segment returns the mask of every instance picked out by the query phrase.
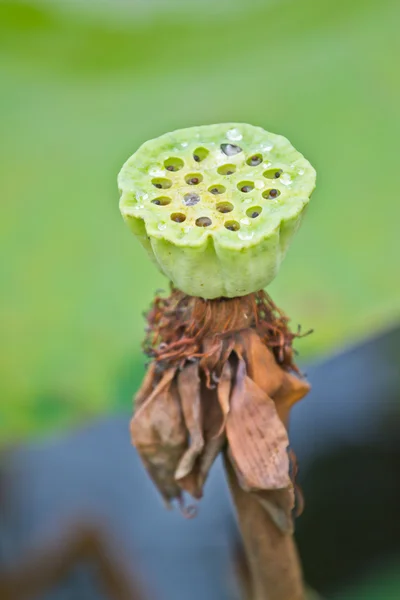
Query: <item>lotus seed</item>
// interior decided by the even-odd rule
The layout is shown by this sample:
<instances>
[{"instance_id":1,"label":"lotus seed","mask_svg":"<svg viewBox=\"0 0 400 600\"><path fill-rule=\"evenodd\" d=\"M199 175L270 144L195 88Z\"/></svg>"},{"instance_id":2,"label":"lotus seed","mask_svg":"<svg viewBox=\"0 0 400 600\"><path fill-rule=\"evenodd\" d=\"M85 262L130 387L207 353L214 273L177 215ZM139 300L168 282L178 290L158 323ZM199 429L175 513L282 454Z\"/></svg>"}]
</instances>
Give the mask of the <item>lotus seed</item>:
<instances>
[{"instance_id":1,"label":"lotus seed","mask_svg":"<svg viewBox=\"0 0 400 600\"><path fill-rule=\"evenodd\" d=\"M172 213L171 216L171 220L178 223L184 222L186 219L186 215L185 215L181 213Z\"/></svg>"},{"instance_id":2,"label":"lotus seed","mask_svg":"<svg viewBox=\"0 0 400 600\"><path fill-rule=\"evenodd\" d=\"M196 220L196 226L201 227L207 227L211 225L212 223L211 219L207 217L201 217Z\"/></svg>"},{"instance_id":3,"label":"lotus seed","mask_svg":"<svg viewBox=\"0 0 400 600\"><path fill-rule=\"evenodd\" d=\"M239 184L239 188L242 192L247 193L253 190L254 188L254 186L250 183L246 184Z\"/></svg>"},{"instance_id":4,"label":"lotus seed","mask_svg":"<svg viewBox=\"0 0 400 600\"><path fill-rule=\"evenodd\" d=\"M238 222L234 221L229 221L225 223L225 228L231 231L236 231L240 229L240 226Z\"/></svg>"},{"instance_id":5,"label":"lotus seed","mask_svg":"<svg viewBox=\"0 0 400 600\"><path fill-rule=\"evenodd\" d=\"M254 155L248 159L247 164L250 166L257 166L262 163L262 156L258 155Z\"/></svg>"},{"instance_id":6,"label":"lotus seed","mask_svg":"<svg viewBox=\"0 0 400 600\"><path fill-rule=\"evenodd\" d=\"M224 186L220 185L215 185L217 186L211 186L213 187L209 188L209 192L215 195L223 194L226 190Z\"/></svg>"},{"instance_id":7,"label":"lotus seed","mask_svg":"<svg viewBox=\"0 0 400 600\"><path fill-rule=\"evenodd\" d=\"M228 213L232 211L233 210L233 206L231 203L227 202L223 203L219 203L216 208L221 213Z\"/></svg>"}]
</instances>

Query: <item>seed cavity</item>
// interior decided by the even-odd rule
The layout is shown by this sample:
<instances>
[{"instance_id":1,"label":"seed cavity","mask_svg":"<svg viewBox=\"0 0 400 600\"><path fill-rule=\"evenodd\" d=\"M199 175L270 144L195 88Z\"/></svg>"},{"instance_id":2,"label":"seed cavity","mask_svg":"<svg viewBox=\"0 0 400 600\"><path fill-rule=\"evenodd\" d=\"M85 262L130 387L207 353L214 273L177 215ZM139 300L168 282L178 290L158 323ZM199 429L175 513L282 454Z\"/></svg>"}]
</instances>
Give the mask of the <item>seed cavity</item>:
<instances>
[{"instance_id":1,"label":"seed cavity","mask_svg":"<svg viewBox=\"0 0 400 600\"><path fill-rule=\"evenodd\" d=\"M172 213L170 217L172 221L179 223L181 223L185 221L186 219L186 215L178 212L179 213Z\"/></svg>"},{"instance_id":2,"label":"seed cavity","mask_svg":"<svg viewBox=\"0 0 400 600\"><path fill-rule=\"evenodd\" d=\"M269 169L263 173L264 177L268 178L269 179L278 179L281 175L283 171L281 170L283 169Z\"/></svg>"},{"instance_id":3,"label":"seed cavity","mask_svg":"<svg viewBox=\"0 0 400 600\"><path fill-rule=\"evenodd\" d=\"M224 193L226 190L227 189L223 186L218 184L214 185L213 185L207 190L211 193L215 195L219 195Z\"/></svg>"},{"instance_id":4,"label":"seed cavity","mask_svg":"<svg viewBox=\"0 0 400 600\"><path fill-rule=\"evenodd\" d=\"M169 197L159 197L157 198L152 200L151 202L156 205L163 206L170 204L171 200Z\"/></svg>"},{"instance_id":5,"label":"seed cavity","mask_svg":"<svg viewBox=\"0 0 400 600\"><path fill-rule=\"evenodd\" d=\"M169 171L174 172L178 171L183 168L184 164L183 160L179 158L175 157L170 157L164 161L164 165L165 169Z\"/></svg>"},{"instance_id":6,"label":"seed cavity","mask_svg":"<svg viewBox=\"0 0 400 600\"><path fill-rule=\"evenodd\" d=\"M254 189L254 185L253 182L247 181L243 181L239 183L237 187L241 192L246 193L250 192Z\"/></svg>"},{"instance_id":7,"label":"seed cavity","mask_svg":"<svg viewBox=\"0 0 400 600\"><path fill-rule=\"evenodd\" d=\"M207 227L211 225L212 223L211 219L208 217L199 217L195 222L196 226L201 227Z\"/></svg>"},{"instance_id":8,"label":"seed cavity","mask_svg":"<svg viewBox=\"0 0 400 600\"><path fill-rule=\"evenodd\" d=\"M256 154L247 159L246 164L252 167L253 167L257 166L262 163L263 159L262 155L260 154Z\"/></svg>"},{"instance_id":9,"label":"seed cavity","mask_svg":"<svg viewBox=\"0 0 400 600\"><path fill-rule=\"evenodd\" d=\"M220 147L223 153L228 156L233 156L237 154L242 152L242 148L236 145L227 143L228 144L221 144Z\"/></svg>"},{"instance_id":10,"label":"seed cavity","mask_svg":"<svg viewBox=\"0 0 400 600\"><path fill-rule=\"evenodd\" d=\"M206 159L209 153L209 152L206 148L202 147L197 147L199 148L196 148L193 154L193 158L195 161L196 162L201 162Z\"/></svg>"},{"instance_id":11,"label":"seed cavity","mask_svg":"<svg viewBox=\"0 0 400 600\"><path fill-rule=\"evenodd\" d=\"M168 179L162 178L154 178L156 179L152 179L152 182L153 186L159 189L168 189L172 186L172 182Z\"/></svg>"},{"instance_id":12,"label":"seed cavity","mask_svg":"<svg viewBox=\"0 0 400 600\"><path fill-rule=\"evenodd\" d=\"M231 164L221 165L217 170L218 174L223 175L230 175L236 172L236 166Z\"/></svg>"},{"instance_id":13,"label":"seed cavity","mask_svg":"<svg viewBox=\"0 0 400 600\"><path fill-rule=\"evenodd\" d=\"M233 206L231 203L227 202L220 202L222 203L218 203L216 207L219 212L222 213L228 213L232 211L234 207Z\"/></svg>"},{"instance_id":14,"label":"seed cavity","mask_svg":"<svg viewBox=\"0 0 400 600\"><path fill-rule=\"evenodd\" d=\"M277 198L280 194L280 191L276 189L268 189L270 190L266 190L262 195L265 199L273 199Z\"/></svg>"},{"instance_id":15,"label":"seed cavity","mask_svg":"<svg viewBox=\"0 0 400 600\"><path fill-rule=\"evenodd\" d=\"M253 206L246 211L246 215L251 218L256 218L260 215L262 211L262 207L258 206Z\"/></svg>"},{"instance_id":16,"label":"seed cavity","mask_svg":"<svg viewBox=\"0 0 400 600\"><path fill-rule=\"evenodd\" d=\"M188 174L185 178L186 183L190 185L197 185L202 182L203 178L201 174L200 173L197 173L193 174Z\"/></svg>"},{"instance_id":17,"label":"seed cavity","mask_svg":"<svg viewBox=\"0 0 400 600\"><path fill-rule=\"evenodd\" d=\"M200 196L198 194L192 193L188 193L184 195L184 197L183 201L186 206L193 206L197 204L200 200Z\"/></svg>"},{"instance_id":18,"label":"seed cavity","mask_svg":"<svg viewBox=\"0 0 400 600\"><path fill-rule=\"evenodd\" d=\"M231 231L238 231L240 228L239 222L231 220L233 221L226 221L224 225L226 229L230 230Z\"/></svg>"}]
</instances>

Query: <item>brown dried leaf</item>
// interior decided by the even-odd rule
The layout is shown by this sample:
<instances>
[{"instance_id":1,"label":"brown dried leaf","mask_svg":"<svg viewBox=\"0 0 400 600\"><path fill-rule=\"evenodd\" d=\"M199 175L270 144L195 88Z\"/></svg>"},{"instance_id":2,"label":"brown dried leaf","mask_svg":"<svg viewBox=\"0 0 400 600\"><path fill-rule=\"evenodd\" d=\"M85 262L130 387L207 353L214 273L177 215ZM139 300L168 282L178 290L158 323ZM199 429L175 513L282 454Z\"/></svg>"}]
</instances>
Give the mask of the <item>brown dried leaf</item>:
<instances>
[{"instance_id":1,"label":"brown dried leaf","mask_svg":"<svg viewBox=\"0 0 400 600\"><path fill-rule=\"evenodd\" d=\"M190 445L181 459L175 474L176 480L184 479L192 471L197 458L203 449L204 443L202 428L202 413L201 408L200 385L199 368L197 364L190 364L179 373L178 380L178 388L184 420L190 437Z\"/></svg>"},{"instance_id":2,"label":"brown dried leaf","mask_svg":"<svg viewBox=\"0 0 400 600\"><path fill-rule=\"evenodd\" d=\"M231 396L230 411L227 419L226 430L232 460L238 477L243 488L247 490L265 490L286 488L290 485L289 470L289 461L287 451L289 443L286 430L277 413L274 402L246 373L246 365L241 358L238 364L235 385Z\"/></svg>"},{"instance_id":3,"label":"brown dried leaf","mask_svg":"<svg viewBox=\"0 0 400 600\"><path fill-rule=\"evenodd\" d=\"M174 475L178 464L187 446L187 432L183 422L178 393L174 378L176 370L171 368L165 372L160 381L148 398L136 411L131 421L130 429L133 444L135 445L142 460L154 482L167 502L180 496L181 491L174 479Z\"/></svg>"}]
</instances>

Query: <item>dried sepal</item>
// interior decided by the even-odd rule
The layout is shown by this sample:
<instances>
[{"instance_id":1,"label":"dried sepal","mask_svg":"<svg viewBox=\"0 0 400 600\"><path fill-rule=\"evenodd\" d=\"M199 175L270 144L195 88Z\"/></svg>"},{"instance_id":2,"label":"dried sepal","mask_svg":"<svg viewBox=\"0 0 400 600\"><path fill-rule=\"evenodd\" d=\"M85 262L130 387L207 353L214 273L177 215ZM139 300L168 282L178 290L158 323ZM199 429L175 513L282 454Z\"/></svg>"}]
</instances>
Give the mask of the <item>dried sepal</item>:
<instances>
[{"instance_id":1,"label":"dried sepal","mask_svg":"<svg viewBox=\"0 0 400 600\"><path fill-rule=\"evenodd\" d=\"M196 460L204 448L204 443L202 421L202 411L200 391L200 385L199 368L197 364L191 364L182 370L178 376L178 389L185 425L189 434L190 444L188 448L183 455L175 473L175 479L178 481L188 476L193 470Z\"/></svg>"},{"instance_id":2,"label":"dried sepal","mask_svg":"<svg viewBox=\"0 0 400 600\"><path fill-rule=\"evenodd\" d=\"M279 418L273 401L247 374L244 360L240 359L237 367L235 384L231 395L230 410L227 420L226 429L230 452L236 472L243 488L247 490L279 489L288 487L290 483L289 472L289 461L287 451L289 442L286 430L282 422Z\"/></svg>"},{"instance_id":3,"label":"dried sepal","mask_svg":"<svg viewBox=\"0 0 400 600\"><path fill-rule=\"evenodd\" d=\"M174 379L176 370L170 369L165 372L147 400L143 401L135 412L130 425L131 437L145 466L154 482L168 504L172 499L180 497L181 490L175 480L175 472L182 456L187 447L187 431L183 421L178 392Z\"/></svg>"}]
</instances>

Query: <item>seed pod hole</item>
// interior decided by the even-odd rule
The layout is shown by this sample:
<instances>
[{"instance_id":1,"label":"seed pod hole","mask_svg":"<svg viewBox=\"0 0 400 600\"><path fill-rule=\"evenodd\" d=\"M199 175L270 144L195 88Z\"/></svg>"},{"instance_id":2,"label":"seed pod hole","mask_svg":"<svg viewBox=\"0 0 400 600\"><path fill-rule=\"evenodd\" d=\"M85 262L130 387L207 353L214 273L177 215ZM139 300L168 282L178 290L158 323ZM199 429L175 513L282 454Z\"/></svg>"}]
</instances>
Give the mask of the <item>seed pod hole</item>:
<instances>
[{"instance_id":1,"label":"seed pod hole","mask_svg":"<svg viewBox=\"0 0 400 600\"><path fill-rule=\"evenodd\" d=\"M247 164L248 165L253 167L257 166L262 163L263 159L262 155L260 154L255 154L248 158L246 162Z\"/></svg>"},{"instance_id":2,"label":"seed pod hole","mask_svg":"<svg viewBox=\"0 0 400 600\"><path fill-rule=\"evenodd\" d=\"M171 200L169 197L159 197L157 198L152 200L151 202L156 205L163 206L170 204Z\"/></svg>"},{"instance_id":3,"label":"seed pod hole","mask_svg":"<svg viewBox=\"0 0 400 600\"><path fill-rule=\"evenodd\" d=\"M202 182L203 178L201 174L199 173L190 174L186 175L185 180L187 184L192 185L197 185Z\"/></svg>"},{"instance_id":4,"label":"seed pod hole","mask_svg":"<svg viewBox=\"0 0 400 600\"><path fill-rule=\"evenodd\" d=\"M237 186L240 191L244 193L248 193L252 191L254 189L254 185L253 182L249 181L242 181Z\"/></svg>"},{"instance_id":5,"label":"seed pod hole","mask_svg":"<svg viewBox=\"0 0 400 600\"><path fill-rule=\"evenodd\" d=\"M171 187L172 186L172 182L170 180L163 178L155 178L157 179L153 179L152 182L153 186L159 189L167 189Z\"/></svg>"},{"instance_id":6,"label":"seed pod hole","mask_svg":"<svg viewBox=\"0 0 400 600\"><path fill-rule=\"evenodd\" d=\"M184 195L183 201L186 206L193 206L197 204L200 200L200 196L198 194L192 193L188 193Z\"/></svg>"},{"instance_id":7,"label":"seed pod hole","mask_svg":"<svg viewBox=\"0 0 400 600\"><path fill-rule=\"evenodd\" d=\"M183 168L184 164L183 160L179 158L175 157L170 157L164 161L164 165L165 169L169 171L174 172L178 171Z\"/></svg>"},{"instance_id":8,"label":"seed pod hole","mask_svg":"<svg viewBox=\"0 0 400 600\"><path fill-rule=\"evenodd\" d=\"M253 206L246 211L246 215L251 218L256 218L260 215L262 211L262 207L258 206Z\"/></svg>"},{"instance_id":9,"label":"seed pod hole","mask_svg":"<svg viewBox=\"0 0 400 600\"><path fill-rule=\"evenodd\" d=\"M181 223L185 221L186 219L186 215L178 212L179 213L172 213L170 217L172 221L179 223Z\"/></svg>"},{"instance_id":10,"label":"seed pod hole","mask_svg":"<svg viewBox=\"0 0 400 600\"><path fill-rule=\"evenodd\" d=\"M269 169L263 173L264 177L268 178L269 179L276 179L280 177L283 171L281 170L283 169Z\"/></svg>"},{"instance_id":11,"label":"seed pod hole","mask_svg":"<svg viewBox=\"0 0 400 600\"><path fill-rule=\"evenodd\" d=\"M276 189L270 189L263 192L262 196L266 199L275 199L280 195L280 191Z\"/></svg>"},{"instance_id":12,"label":"seed pod hole","mask_svg":"<svg viewBox=\"0 0 400 600\"><path fill-rule=\"evenodd\" d=\"M200 147L195 149L193 154L193 158L195 161L196 162L201 162L206 159L209 153L209 152L206 148L202 147Z\"/></svg>"},{"instance_id":13,"label":"seed pod hole","mask_svg":"<svg viewBox=\"0 0 400 600\"><path fill-rule=\"evenodd\" d=\"M230 230L231 231L238 231L240 228L239 222L231 220L233 221L226 221L224 225L226 229Z\"/></svg>"},{"instance_id":14,"label":"seed pod hole","mask_svg":"<svg viewBox=\"0 0 400 600\"><path fill-rule=\"evenodd\" d=\"M227 165L223 165L218 168L217 171L220 175L230 175L236 172L236 166L231 164L225 164Z\"/></svg>"},{"instance_id":15,"label":"seed pod hole","mask_svg":"<svg viewBox=\"0 0 400 600\"><path fill-rule=\"evenodd\" d=\"M216 207L219 212L222 213L228 213L232 211L234 207L233 206L231 203L227 202L220 202L222 203L218 203Z\"/></svg>"},{"instance_id":16,"label":"seed pod hole","mask_svg":"<svg viewBox=\"0 0 400 600\"><path fill-rule=\"evenodd\" d=\"M225 144L221 144L220 146L221 150L225 155L229 156L233 156L241 152L242 152L242 148L236 145L227 143Z\"/></svg>"},{"instance_id":17,"label":"seed pod hole","mask_svg":"<svg viewBox=\"0 0 400 600\"><path fill-rule=\"evenodd\" d=\"M211 225L212 223L211 219L208 217L199 217L195 222L196 226L201 227L207 227Z\"/></svg>"},{"instance_id":18,"label":"seed pod hole","mask_svg":"<svg viewBox=\"0 0 400 600\"><path fill-rule=\"evenodd\" d=\"M226 190L227 189L223 186L218 184L214 185L213 185L207 190L211 193L215 195L219 195L224 193Z\"/></svg>"}]
</instances>

